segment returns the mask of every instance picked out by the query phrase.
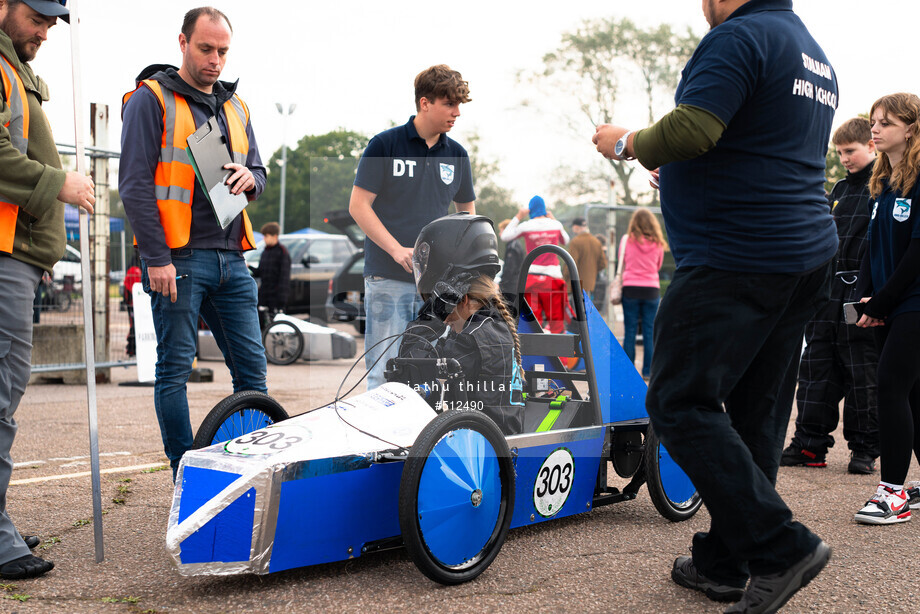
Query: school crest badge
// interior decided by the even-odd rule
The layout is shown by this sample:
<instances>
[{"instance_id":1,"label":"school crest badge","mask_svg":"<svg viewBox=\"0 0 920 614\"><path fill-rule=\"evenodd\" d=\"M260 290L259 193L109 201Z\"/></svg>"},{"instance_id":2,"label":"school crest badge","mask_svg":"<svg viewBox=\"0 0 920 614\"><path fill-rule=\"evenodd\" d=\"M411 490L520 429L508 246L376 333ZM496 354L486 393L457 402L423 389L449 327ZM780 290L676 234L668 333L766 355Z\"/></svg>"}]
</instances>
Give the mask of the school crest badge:
<instances>
[{"instance_id":1,"label":"school crest badge","mask_svg":"<svg viewBox=\"0 0 920 614\"><path fill-rule=\"evenodd\" d=\"M445 185L449 185L453 182L455 174L454 165L442 163L440 163L440 177Z\"/></svg>"},{"instance_id":2,"label":"school crest badge","mask_svg":"<svg viewBox=\"0 0 920 614\"><path fill-rule=\"evenodd\" d=\"M903 222L909 219L911 211L911 199L897 198L895 201L894 207L892 213L894 219L899 222Z\"/></svg>"}]
</instances>

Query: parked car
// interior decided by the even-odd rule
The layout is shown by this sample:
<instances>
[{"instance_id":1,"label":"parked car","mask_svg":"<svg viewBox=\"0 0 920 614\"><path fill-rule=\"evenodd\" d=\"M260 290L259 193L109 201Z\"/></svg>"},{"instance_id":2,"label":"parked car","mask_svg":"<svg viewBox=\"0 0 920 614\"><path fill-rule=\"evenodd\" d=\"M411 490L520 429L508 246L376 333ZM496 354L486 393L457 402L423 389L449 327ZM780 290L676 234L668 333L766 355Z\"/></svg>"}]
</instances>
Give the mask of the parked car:
<instances>
[{"instance_id":1,"label":"parked car","mask_svg":"<svg viewBox=\"0 0 920 614\"><path fill-rule=\"evenodd\" d=\"M52 280L57 284L62 284L68 276L72 278L73 283L79 284L82 280L81 255L80 251L70 245L66 245L66 250L61 260L54 264L52 271Z\"/></svg>"},{"instance_id":2,"label":"parked car","mask_svg":"<svg viewBox=\"0 0 920 614\"><path fill-rule=\"evenodd\" d=\"M324 221L339 230L350 239L356 250L346 262L342 264L329 282L326 310L327 320L332 321L353 322L359 334L365 334L366 316L364 305L364 280L363 276L364 262L364 235L347 210L338 210L326 213Z\"/></svg>"},{"instance_id":3,"label":"parked car","mask_svg":"<svg viewBox=\"0 0 920 614\"><path fill-rule=\"evenodd\" d=\"M311 321L321 323L326 321L326 306L329 283L336 271L353 256L357 249L348 237L315 231L307 234L297 233L280 235L279 240L288 250L292 260L290 289L285 312L293 314L309 314ZM254 250L246 252L245 257L258 282L258 267L260 258L264 248L264 241L260 241Z\"/></svg>"}]
</instances>

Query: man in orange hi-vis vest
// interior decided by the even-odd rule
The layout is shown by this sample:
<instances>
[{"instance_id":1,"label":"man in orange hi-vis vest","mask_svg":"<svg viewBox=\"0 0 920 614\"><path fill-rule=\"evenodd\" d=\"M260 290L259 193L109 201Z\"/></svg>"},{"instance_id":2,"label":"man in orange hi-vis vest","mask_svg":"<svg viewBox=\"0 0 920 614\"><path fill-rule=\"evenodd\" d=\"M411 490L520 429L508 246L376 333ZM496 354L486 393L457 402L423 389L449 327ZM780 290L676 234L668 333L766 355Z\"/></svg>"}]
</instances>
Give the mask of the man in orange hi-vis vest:
<instances>
[{"instance_id":1,"label":"man in orange hi-vis vest","mask_svg":"<svg viewBox=\"0 0 920 614\"><path fill-rule=\"evenodd\" d=\"M49 99L47 85L34 74L29 64L59 18L69 23L69 13L61 0L0 0L0 297L0 403L0 579L20 579L40 576L53 568L53 563L31 555L29 551L40 543L38 536L20 536L6 512L6 496L12 468L11 449L17 428L13 417L30 377L32 338L32 302L43 271L49 272L65 251L64 202L75 204L92 213L95 187L90 177L61 170L61 163L42 104Z\"/></svg>"},{"instance_id":2,"label":"man in orange hi-vis vest","mask_svg":"<svg viewBox=\"0 0 920 614\"><path fill-rule=\"evenodd\" d=\"M235 92L237 84L218 80L228 55L233 30L227 17L216 9L204 7L191 10L185 16L179 40L182 62L180 69L165 65L151 65L137 77L137 88L124 96L119 189L141 255L142 287L150 295L157 340L157 357L154 401L165 450L175 477L182 456L193 444L186 389L196 353L199 315L209 326L231 372L234 391L253 390L265 392L266 364L257 311L257 288L241 253L254 247L252 228L245 210L223 229L209 203L206 190L199 184L186 151L188 136L215 116L231 157L226 182L233 194L245 193L251 202L264 190L266 175L251 128L248 107Z\"/></svg>"}]
</instances>

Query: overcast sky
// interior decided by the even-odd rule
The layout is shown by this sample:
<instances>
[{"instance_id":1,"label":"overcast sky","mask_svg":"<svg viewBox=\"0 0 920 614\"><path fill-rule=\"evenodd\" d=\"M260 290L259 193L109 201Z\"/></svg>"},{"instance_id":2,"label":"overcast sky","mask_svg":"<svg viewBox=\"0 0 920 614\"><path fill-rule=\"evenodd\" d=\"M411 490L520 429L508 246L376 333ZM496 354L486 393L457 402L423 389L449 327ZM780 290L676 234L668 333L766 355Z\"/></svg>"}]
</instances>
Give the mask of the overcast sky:
<instances>
[{"instance_id":1,"label":"overcast sky","mask_svg":"<svg viewBox=\"0 0 920 614\"><path fill-rule=\"evenodd\" d=\"M502 167L501 184L511 189L522 204L551 185L553 172L559 165L582 166L593 161L592 128L586 123L583 135L576 135L550 114L520 103L530 95L516 82L517 71L538 69L544 54L557 48L563 33L574 29L587 18L628 17L645 27L665 22L703 34L707 29L699 0L597 0L509 2L470 0L463 2L427 3L398 0L340 0L332 3L309 0L218 1L213 4L227 14L234 28L233 46L222 79L240 79L240 93L250 106L254 128L264 160L282 144L282 119L274 103L298 105L287 124L287 144L294 145L299 137L344 128L372 135L396 123L404 123L414 111L412 80L419 71L434 63L446 63L460 71L470 84L473 102L462 107L462 115L451 135L462 143L473 130L480 135L484 153ZM835 125L867 109L879 95L900 91L919 92L914 25L920 21L920 2L913 0L794 0L795 9L826 52L837 73L841 95ZM134 87L134 77L149 63L181 63L177 37L185 11L196 5L194 0L79 0L85 132L89 132L89 101L110 105L112 149L119 149L121 95ZM67 24L56 25L32 65L51 87L51 101L45 106L58 142L74 143L70 40ZM642 127L646 113L643 102L619 101L617 121L631 127ZM579 107L563 95L553 108Z\"/></svg>"}]
</instances>

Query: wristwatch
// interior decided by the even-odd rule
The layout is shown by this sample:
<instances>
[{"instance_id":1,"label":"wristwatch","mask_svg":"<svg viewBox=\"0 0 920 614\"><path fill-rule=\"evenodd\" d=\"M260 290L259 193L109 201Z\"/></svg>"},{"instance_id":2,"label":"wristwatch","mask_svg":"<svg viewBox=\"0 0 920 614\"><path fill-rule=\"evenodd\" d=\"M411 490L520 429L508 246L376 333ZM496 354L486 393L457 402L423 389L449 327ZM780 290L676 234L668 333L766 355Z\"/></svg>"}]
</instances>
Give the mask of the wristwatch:
<instances>
[{"instance_id":1,"label":"wristwatch","mask_svg":"<svg viewBox=\"0 0 920 614\"><path fill-rule=\"evenodd\" d=\"M627 131L617 142L615 146L614 153L617 158L621 160L631 161L636 159L635 156L627 156L626 154L629 135L630 136L634 131Z\"/></svg>"}]
</instances>

